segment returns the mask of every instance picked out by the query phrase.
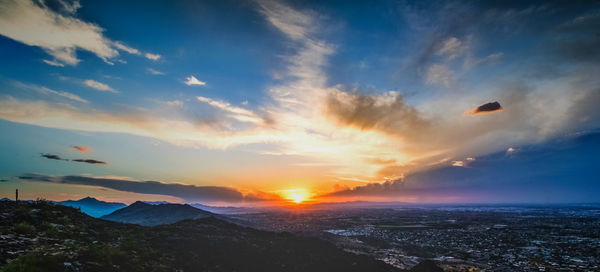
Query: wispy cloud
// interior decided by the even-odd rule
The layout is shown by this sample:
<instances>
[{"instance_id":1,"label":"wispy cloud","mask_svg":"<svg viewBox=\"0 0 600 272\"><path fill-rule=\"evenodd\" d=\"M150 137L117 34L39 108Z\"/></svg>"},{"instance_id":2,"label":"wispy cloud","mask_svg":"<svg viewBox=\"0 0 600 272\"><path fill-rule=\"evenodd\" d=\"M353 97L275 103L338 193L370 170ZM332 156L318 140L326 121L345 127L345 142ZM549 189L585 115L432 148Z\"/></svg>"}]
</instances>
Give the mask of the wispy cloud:
<instances>
[{"instance_id":1,"label":"wispy cloud","mask_svg":"<svg viewBox=\"0 0 600 272\"><path fill-rule=\"evenodd\" d=\"M440 85L444 86L448 88L454 84L455 80L454 73L447 66L440 64L433 64L428 68L426 76L426 82L429 84Z\"/></svg>"},{"instance_id":2,"label":"wispy cloud","mask_svg":"<svg viewBox=\"0 0 600 272\"><path fill-rule=\"evenodd\" d=\"M45 63L52 66L60 67L64 67L64 64L59 62L45 59L43 60L41 60Z\"/></svg>"},{"instance_id":3,"label":"wispy cloud","mask_svg":"<svg viewBox=\"0 0 600 272\"><path fill-rule=\"evenodd\" d=\"M189 86L197 85L200 86L205 86L206 84L206 82L198 80L197 78L192 75L188 77L187 76L184 83Z\"/></svg>"},{"instance_id":4,"label":"wispy cloud","mask_svg":"<svg viewBox=\"0 0 600 272\"><path fill-rule=\"evenodd\" d=\"M468 46L462 41L455 37L450 37L442 42L439 49L438 48L437 54L440 55L447 57L449 60L453 60L463 54L468 50Z\"/></svg>"},{"instance_id":5,"label":"wispy cloud","mask_svg":"<svg viewBox=\"0 0 600 272\"><path fill-rule=\"evenodd\" d=\"M33 84L28 84L16 81L15 80L14 85L17 87L35 91L35 92L46 95L52 95L83 103L89 103L88 101L75 94L69 92L61 91L54 90L46 87Z\"/></svg>"},{"instance_id":6,"label":"wispy cloud","mask_svg":"<svg viewBox=\"0 0 600 272\"><path fill-rule=\"evenodd\" d=\"M83 83L87 86L93 88L97 90L115 93L119 93L111 87L106 84L93 80L89 79L88 80L84 80Z\"/></svg>"},{"instance_id":7,"label":"wispy cloud","mask_svg":"<svg viewBox=\"0 0 600 272\"><path fill-rule=\"evenodd\" d=\"M166 101L165 104L171 107L183 107L184 103L183 101L179 100L174 100L170 101Z\"/></svg>"},{"instance_id":8,"label":"wispy cloud","mask_svg":"<svg viewBox=\"0 0 600 272\"><path fill-rule=\"evenodd\" d=\"M216 100L211 99L206 97L198 96L197 100L208 104L215 108L219 109L226 112L230 114L229 116L241 122L247 122L259 124L264 122L265 120L253 112L249 110L240 107L236 107L227 102Z\"/></svg>"},{"instance_id":9,"label":"wispy cloud","mask_svg":"<svg viewBox=\"0 0 600 272\"><path fill-rule=\"evenodd\" d=\"M147 72L153 75L164 75L164 72L159 71L152 68L147 68Z\"/></svg>"}]
</instances>

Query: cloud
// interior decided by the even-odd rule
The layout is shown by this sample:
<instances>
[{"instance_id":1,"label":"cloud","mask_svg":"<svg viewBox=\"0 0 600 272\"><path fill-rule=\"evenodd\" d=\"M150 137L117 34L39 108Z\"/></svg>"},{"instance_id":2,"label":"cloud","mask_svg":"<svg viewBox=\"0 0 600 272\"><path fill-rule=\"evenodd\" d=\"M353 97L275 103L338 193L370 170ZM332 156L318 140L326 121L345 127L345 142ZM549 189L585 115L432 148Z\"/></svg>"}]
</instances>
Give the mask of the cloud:
<instances>
[{"instance_id":1,"label":"cloud","mask_svg":"<svg viewBox=\"0 0 600 272\"><path fill-rule=\"evenodd\" d=\"M53 95L68 99L70 100L79 102L84 103L89 103L88 101L75 94L69 92L61 91L57 91L46 87L33 84L27 84L20 82L16 81L14 82L13 82L16 87L35 91L36 92L46 95Z\"/></svg>"},{"instance_id":2,"label":"cloud","mask_svg":"<svg viewBox=\"0 0 600 272\"><path fill-rule=\"evenodd\" d=\"M64 67L64 64L56 61L49 60L43 59L45 60L41 60L45 63L52 66L63 67Z\"/></svg>"},{"instance_id":3,"label":"cloud","mask_svg":"<svg viewBox=\"0 0 600 272\"><path fill-rule=\"evenodd\" d=\"M464 63L464 67L468 69L471 69L478 66L498 63L504 57L504 53L502 52L498 52L491 54L482 58L477 59L473 60L472 58L467 58Z\"/></svg>"},{"instance_id":4,"label":"cloud","mask_svg":"<svg viewBox=\"0 0 600 272\"><path fill-rule=\"evenodd\" d=\"M103 29L93 24L85 22L73 17L69 14L61 14L54 11L44 4L25 0L9 0L1 2L0 9L0 34L28 45L41 47L58 61L71 65L75 65L80 61L75 54L77 49L89 51L105 61L118 55L117 50L113 49L110 41L103 36Z\"/></svg>"},{"instance_id":5,"label":"cloud","mask_svg":"<svg viewBox=\"0 0 600 272\"><path fill-rule=\"evenodd\" d=\"M75 149L82 152L91 152L91 148L86 146L81 146L73 145L75 146L71 146Z\"/></svg>"},{"instance_id":6,"label":"cloud","mask_svg":"<svg viewBox=\"0 0 600 272\"><path fill-rule=\"evenodd\" d=\"M454 73L444 65L440 64L431 65L427 71L426 78L426 83L436 85L440 85L444 86L448 88L452 86L455 81Z\"/></svg>"},{"instance_id":7,"label":"cloud","mask_svg":"<svg viewBox=\"0 0 600 272\"><path fill-rule=\"evenodd\" d=\"M114 42L113 45L118 49L126 52L132 54L139 55L141 54L139 50L131 47L127 46L124 44L120 42Z\"/></svg>"},{"instance_id":8,"label":"cloud","mask_svg":"<svg viewBox=\"0 0 600 272\"><path fill-rule=\"evenodd\" d=\"M97 90L110 92L115 93L119 93L111 87L106 84L93 80L89 79L84 81L84 84L89 87L93 88Z\"/></svg>"},{"instance_id":9,"label":"cloud","mask_svg":"<svg viewBox=\"0 0 600 272\"><path fill-rule=\"evenodd\" d=\"M81 162L91 164L104 164L104 165L108 164L107 162L91 159L74 159L70 161Z\"/></svg>"},{"instance_id":10,"label":"cloud","mask_svg":"<svg viewBox=\"0 0 600 272\"><path fill-rule=\"evenodd\" d=\"M382 95L376 96L372 96L357 94L351 94L343 92L336 92L331 94L326 103L326 115L335 120L342 125L356 127L362 130L367 130L374 129L408 138L418 137L431 126L430 122L421 116L416 109L406 104L402 96L397 92L392 91Z\"/></svg>"},{"instance_id":11,"label":"cloud","mask_svg":"<svg viewBox=\"0 0 600 272\"><path fill-rule=\"evenodd\" d=\"M60 1L49 3L45 1L17 0L0 1L0 34L16 41L32 46L40 47L48 54L52 56L55 60L42 60L47 64L55 66L76 65L81 61L77 56L77 50L83 50L93 53L107 63L112 64L110 60L120 55L118 50L138 55L142 54L139 50L125 45L121 42L114 42L104 36L104 29L95 24L81 20L75 17L77 11L81 6L79 1ZM147 53L145 57L156 60L161 56Z\"/></svg>"},{"instance_id":12,"label":"cloud","mask_svg":"<svg viewBox=\"0 0 600 272\"><path fill-rule=\"evenodd\" d=\"M492 102L481 105L476 108L471 110L468 114L472 115L479 114L485 114L502 111L503 109L501 105L496 101L497 102Z\"/></svg>"},{"instance_id":13,"label":"cloud","mask_svg":"<svg viewBox=\"0 0 600 272\"><path fill-rule=\"evenodd\" d=\"M227 102L216 100L211 99L206 97L198 96L197 100L208 104L215 108L216 108L229 113L229 116L234 119L241 122L246 122L259 124L261 123L268 122L268 120L265 120L253 112L249 110L240 107L236 107Z\"/></svg>"},{"instance_id":14,"label":"cloud","mask_svg":"<svg viewBox=\"0 0 600 272\"><path fill-rule=\"evenodd\" d=\"M196 78L192 75L188 77L187 77L185 82L184 83L189 86L195 85L204 86L206 85L206 82L201 81Z\"/></svg>"},{"instance_id":15,"label":"cloud","mask_svg":"<svg viewBox=\"0 0 600 272\"><path fill-rule=\"evenodd\" d=\"M181 198L189 202L194 201L213 201L234 202L264 200L256 196L246 197L240 192L232 188L217 186L203 186L189 185L174 183L168 183L156 181L139 181L123 179L102 178L79 176L51 176L35 174L25 174L18 178L42 182L49 182L53 183L81 185L102 187L121 191L145 194L150 194L167 195Z\"/></svg>"},{"instance_id":16,"label":"cloud","mask_svg":"<svg viewBox=\"0 0 600 272\"><path fill-rule=\"evenodd\" d=\"M159 60L161 57L161 55L157 54L147 53L146 52L144 56L148 59L155 61Z\"/></svg>"},{"instance_id":17,"label":"cloud","mask_svg":"<svg viewBox=\"0 0 600 272\"><path fill-rule=\"evenodd\" d=\"M159 71L152 68L147 68L147 72L154 75L164 75L164 72Z\"/></svg>"},{"instance_id":18,"label":"cloud","mask_svg":"<svg viewBox=\"0 0 600 272\"><path fill-rule=\"evenodd\" d=\"M448 165L452 158L478 156L525 143L541 141L568 131L598 127L600 120L598 82L598 64L589 61L572 62L558 73L544 75L544 81L532 79L523 72L533 70L540 74L545 73L540 67L555 66L573 58L534 46L528 51L511 51L510 58L500 66L517 57L525 66L513 65L514 69L498 69L507 73L501 74L486 69L454 72L449 68L456 68L460 59L471 55L473 60L500 58L494 52L501 52L503 48L469 47L473 52L463 52L449 65L446 54L457 51L456 41L448 41L448 37L468 37L476 27L467 20L460 20L460 25L437 24L444 29L422 38L432 45L422 66L431 69L430 83L451 86L457 81L462 84L452 92L428 94L428 88L412 90L366 90L335 84L327 75L330 57L337 48L323 39L329 36L330 19L308 10L294 10L280 2L265 2L258 4L265 23L288 40L286 54L279 57L285 66L278 70L277 81L265 91L267 98L252 104L255 108L205 97L196 98L211 107L200 116L186 116L160 115L155 108L118 108L110 111L73 104L0 97L0 119L48 127L77 130L126 133L160 139L178 145L224 149L249 144L260 144L261 154L292 155L315 165L328 165L326 175L373 182L397 178L445 159ZM465 116L464 111L490 97L503 101L504 113L477 118ZM505 15L527 13L516 9L501 9L494 12L475 13L460 11L458 16L495 18L489 14ZM544 52L551 55L547 63L535 63ZM392 163L386 164L364 158L382 158ZM487 37L474 32L474 42ZM466 76L466 72L475 73L475 80ZM446 46L442 57L437 52ZM549 32L536 30L540 35ZM273 119L267 123L260 119ZM475 52L486 52L478 56Z\"/></svg>"},{"instance_id":19,"label":"cloud","mask_svg":"<svg viewBox=\"0 0 600 272\"><path fill-rule=\"evenodd\" d=\"M464 167L465 165L466 164L462 161L458 160L459 161L452 161L452 164L450 165L457 167Z\"/></svg>"},{"instance_id":20,"label":"cloud","mask_svg":"<svg viewBox=\"0 0 600 272\"><path fill-rule=\"evenodd\" d=\"M174 101L169 101L165 102L165 104L171 107L183 107L183 101L179 100L172 100Z\"/></svg>"},{"instance_id":21,"label":"cloud","mask_svg":"<svg viewBox=\"0 0 600 272\"><path fill-rule=\"evenodd\" d=\"M42 157L49 159L56 160L63 160L67 161L67 159L64 159L57 155L51 154L42 153L41 156Z\"/></svg>"},{"instance_id":22,"label":"cloud","mask_svg":"<svg viewBox=\"0 0 600 272\"><path fill-rule=\"evenodd\" d=\"M437 52L438 55L446 56L449 60L453 60L465 53L467 51L468 47L465 43L461 42L458 38L454 37L451 37L442 42L442 43L438 51Z\"/></svg>"}]
</instances>

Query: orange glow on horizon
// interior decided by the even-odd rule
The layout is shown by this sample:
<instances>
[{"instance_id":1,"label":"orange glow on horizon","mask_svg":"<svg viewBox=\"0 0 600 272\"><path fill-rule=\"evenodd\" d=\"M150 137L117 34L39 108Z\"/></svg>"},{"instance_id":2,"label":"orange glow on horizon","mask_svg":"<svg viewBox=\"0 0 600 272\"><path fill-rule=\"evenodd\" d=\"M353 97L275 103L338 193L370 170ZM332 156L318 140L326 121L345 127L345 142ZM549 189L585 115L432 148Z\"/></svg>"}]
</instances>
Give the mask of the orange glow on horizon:
<instances>
[{"instance_id":1,"label":"orange glow on horizon","mask_svg":"<svg viewBox=\"0 0 600 272\"><path fill-rule=\"evenodd\" d=\"M281 191L282 196L289 201L294 203L299 204L309 199L310 195L308 191L305 189L289 189L291 190L287 190Z\"/></svg>"}]
</instances>

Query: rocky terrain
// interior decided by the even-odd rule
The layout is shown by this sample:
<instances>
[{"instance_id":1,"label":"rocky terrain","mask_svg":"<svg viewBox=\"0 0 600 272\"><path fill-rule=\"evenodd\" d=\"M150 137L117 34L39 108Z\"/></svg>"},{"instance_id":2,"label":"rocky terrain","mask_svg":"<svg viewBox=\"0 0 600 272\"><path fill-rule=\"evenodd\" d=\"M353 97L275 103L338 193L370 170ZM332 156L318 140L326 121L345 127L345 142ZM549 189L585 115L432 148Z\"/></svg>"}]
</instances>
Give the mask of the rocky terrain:
<instances>
[{"instance_id":1,"label":"rocky terrain","mask_svg":"<svg viewBox=\"0 0 600 272\"><path fill-rule=\"evenodd\" d=\"M276 233L238 226L213 217L181 221L174 224L150 227L106 221L88 216L76 209L43 201L24 202L2 201L0 205L0 271L399 271L391 266L363 255L356 255L340 250L333 245L320 239L301 237L287 233Z\"/></svg>"}]
</instances>

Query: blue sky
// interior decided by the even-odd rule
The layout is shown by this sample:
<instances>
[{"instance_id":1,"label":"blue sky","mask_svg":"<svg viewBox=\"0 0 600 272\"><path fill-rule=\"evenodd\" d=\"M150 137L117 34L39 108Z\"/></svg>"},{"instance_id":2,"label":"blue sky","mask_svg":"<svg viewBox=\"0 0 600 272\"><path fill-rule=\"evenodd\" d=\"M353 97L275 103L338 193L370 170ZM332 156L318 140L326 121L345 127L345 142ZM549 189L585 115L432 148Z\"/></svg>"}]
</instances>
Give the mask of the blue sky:
<instances>
[{"instance_id":1,"label":"blue sky","mask_svg":"<svg viewBox=\"0 0 600 272\"><path fill-rule=\"evenodd\" d=\"M41 1L13 0L0 3L0 114L1 142L0 191L9 195L15 187L22 187L31 197L72 198L98 192L98 186L75 184L56 186L15 178L24 174L44 175L59 184L64 176L119 179L134 182L153 180L169 184L180 183L199 187L216 186L238 190L249 199L272 199L290 190L305 190L313 198L361 186L401 180L413 173L446 166L463 167L459 163L516 147L543 143L577 133L594 131L600 126L599 95L599 44L600 6L591 2L510 2L376 1L371 3L323 1L128 1ZM135 192L104 188L101 197L128 200L143 197ZM449 193L440 200L469 202L469 195ZM473 111L480 106L497 100L502 108L494 111ZM428 197L406 198L398 193L394 201L432 201ZM92 159L106 164L72 161L78 159ZM65 160L48 159L40 154L56 155ZM59 194L61 187L69 188L69 194ZM72 146L85 146L88 151L79 151Z\"/></svg>"}]
</instances>

